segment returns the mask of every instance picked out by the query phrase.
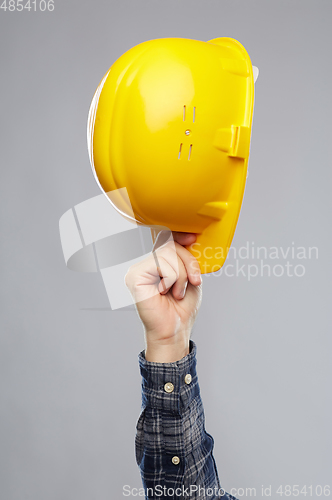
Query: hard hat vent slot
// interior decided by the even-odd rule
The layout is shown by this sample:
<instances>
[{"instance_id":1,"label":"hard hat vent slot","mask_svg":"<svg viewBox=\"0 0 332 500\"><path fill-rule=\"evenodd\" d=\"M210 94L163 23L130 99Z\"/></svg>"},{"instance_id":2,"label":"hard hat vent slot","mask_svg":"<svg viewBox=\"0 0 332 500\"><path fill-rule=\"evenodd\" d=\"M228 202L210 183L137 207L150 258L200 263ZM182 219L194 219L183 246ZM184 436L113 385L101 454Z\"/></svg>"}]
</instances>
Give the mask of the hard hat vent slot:
<instances>
[{"instance_id":1,"label":"hard hat vent slot","mask_svg":"<svg viewBox=\"0 0 332 500\"><path fill-rule=\"evenodd\" d=\"M187 120L186 119L186 105L184 105L183 108L183 121ZM193 123L195 123L196 115L196 107L194 107L193 110Z\"/></svg>"},{"instance_id":2,"label":"hard hat vent slot","mask_svg":"<svg viewBox=\"0 0 332 500\"><path fill-rule=\"evenodd\" d=\"M192 152L193 145L191 144L189 148L188 160L190 160ZM183 143L181 143L180 146L178 154L178 159L182 158L181 157L181 154Z\"/></svg>"}]
</instances>

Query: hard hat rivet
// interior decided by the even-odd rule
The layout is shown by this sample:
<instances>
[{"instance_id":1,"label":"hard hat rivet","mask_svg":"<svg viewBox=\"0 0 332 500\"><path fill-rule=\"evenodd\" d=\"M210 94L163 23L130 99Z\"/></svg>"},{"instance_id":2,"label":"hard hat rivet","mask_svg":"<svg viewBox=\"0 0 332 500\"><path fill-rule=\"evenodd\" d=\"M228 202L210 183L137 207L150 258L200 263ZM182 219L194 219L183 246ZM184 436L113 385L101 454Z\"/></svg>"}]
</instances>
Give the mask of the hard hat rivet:
<instances>
[{"instance_id":1,"label":"hard hat rivet","mask_svg":"<svg viewBox=\"0 0 332 500\"><path fill-rule=\"evenodd\" d=\"M191 132L188 128L185 132L185 135L189 136L191 133Z\"/></svg>"}]
</instances>

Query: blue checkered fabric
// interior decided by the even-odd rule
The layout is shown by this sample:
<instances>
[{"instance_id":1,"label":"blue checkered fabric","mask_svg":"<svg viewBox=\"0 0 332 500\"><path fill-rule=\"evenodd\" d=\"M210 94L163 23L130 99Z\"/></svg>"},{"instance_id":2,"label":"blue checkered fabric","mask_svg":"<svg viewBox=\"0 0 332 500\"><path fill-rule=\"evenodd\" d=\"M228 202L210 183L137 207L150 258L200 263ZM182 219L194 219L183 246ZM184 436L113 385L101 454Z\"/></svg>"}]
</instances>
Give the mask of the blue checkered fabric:
<instances>
[{"instance_id":1,"label":"blue checkered fabric","mask_svg":"<svg viewBox=\"0 0 332 500\"><path fill-rule=\"evenodd\" d=\"M143 350L139 355L139 364L142 377L142 410L137 423L135 444L136 458L140 471L146 499L161 500L237 500L233 496L224 491L220 484L213 454L214 439L205 431L205 419L196 370L196 344L190 339L189 355L176 362L170 363L158 363L146 361ZM172 383L175 389L168 393L164 386L168 383ZM185 376L191 374L191 383L185 383Z\"/></svg>"}]
</instances>

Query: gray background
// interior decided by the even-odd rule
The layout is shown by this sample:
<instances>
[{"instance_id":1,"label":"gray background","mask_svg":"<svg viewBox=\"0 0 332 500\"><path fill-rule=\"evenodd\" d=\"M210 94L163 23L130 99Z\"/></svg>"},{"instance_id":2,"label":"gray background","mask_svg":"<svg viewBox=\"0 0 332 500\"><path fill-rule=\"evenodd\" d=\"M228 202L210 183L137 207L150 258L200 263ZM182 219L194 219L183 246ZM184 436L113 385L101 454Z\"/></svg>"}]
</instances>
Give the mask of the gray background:
<instances>
[{"instance_id":1,"label":"gray background","mask_svg":"<svg viewBox=\"0 0 332 500\"><path fill-rule=\"evenodd\" d=\"M261 246L317 246L320 258L304 261L306 271L304 277L204 278L204 300L192 335L198 346L198 369L206 416L206 429L215 437L215 456L224 488L257 487L257 497L261 497L261 485L272 485L272 499L281 498L274 491L281 485L325 485L331 483L331 403L330 396L331 264L331 95L331 1L210 1L181 0L55 1L55 12L0 12L1 110L1 350L0 497L4 500L99 500L122 498L123 485L142 486L134 455L135 426L140 410L140 379L136 354L144 347L142 328L135 311L111 311L100 275L71 272L65 267L57 224L62 214L77 204L100 193L91 173L86 144L86 118L94 90L107 69L126 49L152 38L180 37L204 40L228 35L242 42L261 72L256 87L255 111L248 182L242 210L233 243L237 248L249 241Z\"/></svg>"}]
</instances>

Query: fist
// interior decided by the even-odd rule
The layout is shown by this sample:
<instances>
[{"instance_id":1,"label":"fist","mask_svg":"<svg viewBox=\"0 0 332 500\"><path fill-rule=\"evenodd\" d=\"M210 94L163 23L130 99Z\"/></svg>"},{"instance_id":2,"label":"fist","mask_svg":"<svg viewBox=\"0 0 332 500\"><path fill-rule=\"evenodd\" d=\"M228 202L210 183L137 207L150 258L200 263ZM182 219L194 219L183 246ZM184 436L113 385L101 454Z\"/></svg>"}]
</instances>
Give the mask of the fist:
<instances>
[{"instance_id":1,"label":"fist","mask_svg":"<svg viewBox=\"0 0 332 500\"><path fill-rule=\"evenodd\" d=\"M146 346L145 356L148 361L163 362L177 361L189 353L189 342L191 331L201 303L202 295L202 280L198 260L183 246L193 244L196 240L196 235L191 233L183 233L163 231L158 235L151 254L145 259L130 267L125 277L125 281L135 302L137 311L144 327Z\"/></svg>"}]
</instances>

